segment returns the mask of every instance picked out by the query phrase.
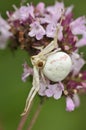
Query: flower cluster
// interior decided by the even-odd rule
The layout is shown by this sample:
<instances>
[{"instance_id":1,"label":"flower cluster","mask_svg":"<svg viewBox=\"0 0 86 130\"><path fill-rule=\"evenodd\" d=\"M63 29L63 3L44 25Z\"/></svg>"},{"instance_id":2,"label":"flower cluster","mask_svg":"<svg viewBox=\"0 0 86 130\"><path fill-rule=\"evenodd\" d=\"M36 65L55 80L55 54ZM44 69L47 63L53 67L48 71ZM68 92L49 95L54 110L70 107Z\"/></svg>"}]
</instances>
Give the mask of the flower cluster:
<instances>
[{"instance_id":1,"label":"flower cluster","mask_svg":"<svg viewBox=\"0 0 86 130\"><path fill-rule=\"evenodd\" d=\"M39 96L53 97L57 100L63 96L66 98L66 110L69 111L73 111L80 103L78 95L78 93L85 92L86 90L86 71L82 70L82 69L85 64L82 53L79 53L79 48L83 47L81 46L86 46L86 20L85 16L82 16L78 18L74 19L72 9L73 11L73 5L69 7L65 7L63 2L56 2L55 5L46 7L44 3L40 2L36 7L32 4L27 4L27 6L22 6L18 8L15 5L14 8L16 10L7 12L7 14L8 18L6 22L0 15L0 48L6 47L5 46L5 44L7 40L11 37L12 42L10 46L15 49L15 48L19 47L22 49L26 50L29 54L31 57L40 53L42 49L46 48L53 40L56 36L57 38L57 45L61 50L69 55L72 61L72 66L70 72L63 81L54 82L50 80L45 76L44 75L44 81L40 73L39 77L40 83L40 87L38 91ZM24 66L24 72L22 76L22 80L26 82L26 78L30 75L34 76L33 68L32 68L25 62L23 66ZM57 28L58 28L58 34L59 35L55 36ZM44 82L45 79L46 82Z\"/></svg>"}]
</instances>

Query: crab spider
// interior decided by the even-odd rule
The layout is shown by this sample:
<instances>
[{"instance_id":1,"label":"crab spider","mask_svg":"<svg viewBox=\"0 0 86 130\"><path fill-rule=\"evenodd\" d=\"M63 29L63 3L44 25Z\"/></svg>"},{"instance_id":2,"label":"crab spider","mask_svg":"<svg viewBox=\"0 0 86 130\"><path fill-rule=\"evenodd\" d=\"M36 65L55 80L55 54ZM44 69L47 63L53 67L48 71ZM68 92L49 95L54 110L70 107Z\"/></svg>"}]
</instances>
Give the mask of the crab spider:
<instances>
[{"instance_id":1,"label":"crab spider","mask_svg":"<svg viewBox=\"0 0 86 130\"><path fill-rule=\"evenodd\" d=\"M43 77L43 73L42 70L46 61L47 57L51 54L55 53L60 50L62 49L58 48L57 40L58 30L59 32L59 28L58 26L55 34L54 40L49 43L51 44L49 44L43 49L41 49L41 52L37 55L31 57L31 61L33 66L33 73L34 71L33 76L33 84L32 82L33 86L31 89L26 101L26 103L24 111L22 114L23 115L25 115L27 112L30 106L32 101L36 94L39 90L40 86L39 75L39 71L41 70L42 77Z\"/></svg>"}]
</instances>

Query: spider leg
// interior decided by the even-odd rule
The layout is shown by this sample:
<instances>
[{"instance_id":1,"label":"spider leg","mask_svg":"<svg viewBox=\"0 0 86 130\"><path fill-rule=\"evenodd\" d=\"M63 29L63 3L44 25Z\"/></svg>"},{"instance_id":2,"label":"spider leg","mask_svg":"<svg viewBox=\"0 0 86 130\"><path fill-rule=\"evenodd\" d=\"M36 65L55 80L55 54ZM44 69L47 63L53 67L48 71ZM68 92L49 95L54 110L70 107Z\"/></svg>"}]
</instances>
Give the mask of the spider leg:
<instances>
[{"instance_id":1,"label":"spider leg","mask_svg":"<svg viewBox=\"0 0 86 130\"><path fill-rule=\"evenodd\" d=\"M29 108L31 104L33 99L38 91L40 87L39 78L39 71L36 67L35 65L34 67L34 71L33 82L33 86L27 98L25 108L23 114L22 112L22 116L25 115Z\"/></svg>"},{"instance_id":2,"label":"spider leg","mask_svg":"<svg viewBox=\"0 0 86 130\"><path fill-rule=\"evenodd\" d=\"M54 54L59 51L61 51L61 48L59 48L55 50L54 51L47 54L46 55L47 58L48 56Z\"/></svg>"},{"instance_id":3,"label":"spider leg","mask_svg":"<svg viewBox=\"0 0 86 130\"><path fill-rule=\"evenodd\" d=\"M24 111L26 111L26 110L28 103L28 102L33 94L34 90L35 90L35 86L34 85L31 89L26 101L26 103Z\"/></svg>"},{"instance_id":4,"label":"spider leg","mask_svg":"<svg viewBox=\"0 0 86 130\"><path fill-rule=\"evenodd\" d=\"M54 37L54 41L53 39L55 48L59 47L58 46L57 42L58 38L58 34L59 30L60 27L58 25L56 28L55 36Z\"/></svg>"},{"instance_id":5,"label":"spider leg","mask_svg":"<svg viewBox=\"0 0 86 130\"><path fill-rule=\"evenodd\" d=\"M58 34L60 27L60 25L58 25L56 29L54 40L49 43L39 54L40 55L45 55L51 52L52 50L57 49L58 49L58 43L57 42L58 38Z\"/></svg>"},{"instance_id":6,"label":"spider leg","mask_svg":"<svg viewBox=\"0 0 86 130\"><path fill-rule=\"evenodd\" d=\"M27 105L25 109L23 114L22 115L26 114L34 98L39 89L39 87L35 89L34 90L34 91L32 95L29 100L27 98Z\"/></svg>"},{"instance_id":7,"label":"spider leg","mask_svg":"<svg viewBox=\"0 0 86 130\"><path fill-rule=\"evenodd\" d=\"M33 85L32 89L31 89L26 101L26 107L24 108L27 108L28 102L32 96L37 86L39 86L38 83L39 78L38 80L39 76L38 73L37 75L38 71L35 67L34 65L34 70L33 81Z\"/></svg>"},{"instance_id":8,"label":"spider leg","mask_svg":"<svg viewBox=\"0 0 86 130\"><path fill-rule=\"evenodd\" d=\"M54 41L51 41L39 54L40 55L45 55L50 52L55 48L54 43Z\"/></svg>"},{"instance_id":9,"label":"spider leg","mask_svg":"<svg viewBox=\"0 0 86 130\"><path fill-rule=\"evenodd\" d=\"M42 82L43 80L44 84L46 84L46 80L42 70L40 71Z\"/></svg>"}]
</instances>

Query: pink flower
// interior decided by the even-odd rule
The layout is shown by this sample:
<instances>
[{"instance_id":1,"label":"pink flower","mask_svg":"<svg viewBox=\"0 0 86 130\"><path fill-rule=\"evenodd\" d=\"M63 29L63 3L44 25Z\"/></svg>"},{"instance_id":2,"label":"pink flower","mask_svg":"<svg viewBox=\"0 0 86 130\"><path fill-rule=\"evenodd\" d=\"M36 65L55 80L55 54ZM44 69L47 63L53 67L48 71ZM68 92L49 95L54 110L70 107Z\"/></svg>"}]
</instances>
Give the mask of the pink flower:
<instances>
[{"instance_id":1,"label":"pink flower","mask_svg":"<svg viewBox=\"0 0 86 130\"><path fill-rule=\"evenodd\" d=\"M30 25L31 29L30 33L29 31L29 36L32 37L34 37L35 36L37 40L38 40L42 39L45 34L45 30L44 29L40 24L39 22L35 22Z\"/></svg>"},{"instance_id":2,"label":"pink flower","mask_svg":"<svg viewBox=\"0 0 86 130\"><path fill-rule=\"evenodd\" d=\"M24 21L28 19L30 14L34 19L34 7L31 5L28 6L26 7L27 6L22 6L19 10L20 17L19 15L20 19L20 20L24 20Z\"/></svg>"},{"instance_id":3,"label":"pink flower","mask_svg":"<svg viewBox=\"0 0 86 130\"><path fill-rule=\"evenodd\" d=\"M84 35L83 36L80 40L79 39L76 43L76 47L81 47L86 46L86 34Z\"/></svg>"},{"instance_id":4,"label":"pink flower","mask_svg":"<svg viewBox=\"0 0 86 130\"><path fill-rule=\"evenodd\" d=\"M43 18L40 18L40 23L42 24L46 24L47 23L48 24L56 22L56 18L54 17L53 19L52 15L48 14L45 14Z\"/></svg>"},{"instance_id":5,"label":"pink flower","mask_svg":"<svg viewBox=\"0 0 86 130\"><path fill-rule=\"evenodd\" d=\"M80 100L77 94L74 94L72 98L68 96L66 98L66 110L70 112L74 110L74 109L80 105Z\"/></svg>"},{"instance_id":6,"label":"pink flower","mask_svg":"<svg viewBox=\"0 0 86 130\"><path fill-rule=\"evenodd\" d=\"M74 110L75 109L75 105L71 97L67 96L69 97L66 97L66 110L70 112Z\"/></svg>"},{"instance_id":7,"label":"pink flower","mask_svg":"<svg viewBox=\"0 0 86 130\"><path fill-rule=\"evenodd\" d=\"M80 99L78 95L76 94L73 95L73 99L75 106L75 107L79 107L80 105Z\"/></svg>"},{"instance_id":8,"label":"pink flower","mask_svg":"<svg viewBox=\"0 0 86 130\"><path fill-rule=\"evenodd\" d=\"M71 7L70 5L67 9L66 7L66 10L65 14L66 16L71 14L74 7L72 4Z\"/></svg>"},{"instance_id":9,"label":"pink flower","mask_svg":"<svg viewBox=\"0 0 86 130\"><path fill-rule=\"evenodd\" d=\"M10 29L10 27L8 23L0 16L0 49L4 49L5 48L7 44L7 40L8 40L10 36L12 36L11 32L9 31Z\"/></svg>"},{"instance_id":10,"label":"pink flower","mask_svg":"<svg viewBox=\"0 0 86 130\"><path fill-rule=\"evenodd\" d=\"M81 58L81 56L77 53L73 52L71 56L72 60L72 64L73 62L72 67L73 76L78 74L83 66L84 66L85 62L83 58Z\"/></svg>"},{"instance_id":11,"label":"pink flower","mask_svg":"<svg viewBox=\"0 0 86 130\"><path fill-rule=\"evenodd\" d=\"M62 83L58 83L58 84L51 85L51 84L48 85L48 89L45 90L45 95L48 97L52 97L52 96L56 99L57 99L61 98L62 92L64 89L64 85L63 87Z\"/></svg>"},{"instance_id":12,"label":"pink flower","mask_svg":"<svg viewBox=\"0 0 86 130\"><path fill-rule=\"evenodd\" d=\"M55 18L57 22L61 17L64 11L64 6L63 2L56 2L54 6L50 6L46 8L48 9L46 9L48 13L50 13L53 17L54 18Z\"/></svg>"},{"instance_id":13,"label":"pink flower","mask_svg":"<svg viewBox=\"0 0 86 130\"><path fill-rule=\"evenodd\" d=\"M34 18L34 7L31 5L27 5L29 6L21 6L18 10L17 7L14 6L15 10L15 11L11 16L8 11L7 14L9 18L9 20L13 21L17 20L21 20L22 21L23 20L24 21L28 19L29 17L30 16Z\"/></svg>"},{"instance_id":14,"label":"pink flower","mask_svg":"<svg viewBox=\"0 0 86 130\"><path fill-rule=\"evenodd\" d=\"M54 85L50 84L50 82L47 78L46 80L46 84L44 83L42 79L40 81L40 88L38 93L40 94L38 95L50 97L55 97L53 98L57 99L61 98L62 92L64 89L64 87L62 83L60 82L56 84L52 84Z\"/></svg>"},{"instance_id":15,"label":"pink flower","mask_svg":"<svg viewBox=\"0 0 86 130\"><path fill-rule=\"evenodd\" d=\"M45 10L45 4L42 2L40 2L36 7L36 9L39 13L43 14Z\"/></svg>"},{"instance_id":16,"label":"pink flower","mask_svg":"<svg viewBox=\"0 0 86 130\"><path fill-rule=\"evenodd\" d=\"M85 17L80 17L75 20L76 21L71 22L70 26L71 30L74 35L84 35L86 32L86 28L85 23L86 25L86 21Z\"/></svg>"},{"instance_id":17,"label":"pink flower","mask_svg":"<svg viewBox=\"0 0 86 130\"><path fill-rule=\"evenodd\" d=\"M47 37L54 38L55 36L56 30L58 27L58 35L57 36L59 41L61 41L63 37L63 32L62 34L63 28L60 24L52 23L51 23L47 25L46 32Z\"/></svg>"},{"instance_id":18,"label":"pink flower","mask_svg":"<svg viewBox=\"0 0 86 130\"><path fill-rule=\"evenodd\" d=\"M86 82L82 82L82 85L85 90L86 88Z\"/></svg>"},{"instance_id":19,"label":"pink flower","mask_svg":"<svg viewBox=\"0 0 86 130\"><path fill-rule=\"evenodd\" d=\"M15 11L13 12L11 12L7 11L6 13L9 19L9 21L21 20L20 19L20 15L19 11L21 7L18 9L14 4L13 7Z\"/></svg>"},{"instance_id":20,"label":"pink flower","mask_svg":"<svg viewBox=\"0 0 86 130\"><path fill-rule=\"evenodd\" d=\"M28 76L33 75L33 69L31 67L30 68L26 62L23 64L24 70L24 71L22 75L22 81L24 81L25 82Z\"/></svg>"}]
</instances>

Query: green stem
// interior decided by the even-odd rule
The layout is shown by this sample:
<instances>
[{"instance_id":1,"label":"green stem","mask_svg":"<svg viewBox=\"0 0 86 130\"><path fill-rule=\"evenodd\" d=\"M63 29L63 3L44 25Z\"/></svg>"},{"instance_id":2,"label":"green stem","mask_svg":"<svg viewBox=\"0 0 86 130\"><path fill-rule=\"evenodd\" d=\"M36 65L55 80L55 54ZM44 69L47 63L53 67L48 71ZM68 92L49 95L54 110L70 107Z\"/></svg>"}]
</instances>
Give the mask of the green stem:
<instances>
[{"instance_id":1,"label":"green stem","mask_svg":"<svg viewBox=\"0 0 86 130\"><path fill-rule=\"evenodd\" d=\"M32 103L27 113L23 116L22 117L19 123L17 130L22 130L24 126L28 116L29 116L30 111L32 107Z\"/></svg>"},{"instance_id":2,"label":"green stem","mask_svg":"<svg viewBox=\"0 0 86 130\"><path fill-rule=\"evenodd\" d=\"M35 113L34 114L34 115L27 129L28 130L32 130L33 127L38 117L40 112L45 100L45 97L43 100L42 99L40 103L39 103Z\"/></svg>"}]
</instances>

